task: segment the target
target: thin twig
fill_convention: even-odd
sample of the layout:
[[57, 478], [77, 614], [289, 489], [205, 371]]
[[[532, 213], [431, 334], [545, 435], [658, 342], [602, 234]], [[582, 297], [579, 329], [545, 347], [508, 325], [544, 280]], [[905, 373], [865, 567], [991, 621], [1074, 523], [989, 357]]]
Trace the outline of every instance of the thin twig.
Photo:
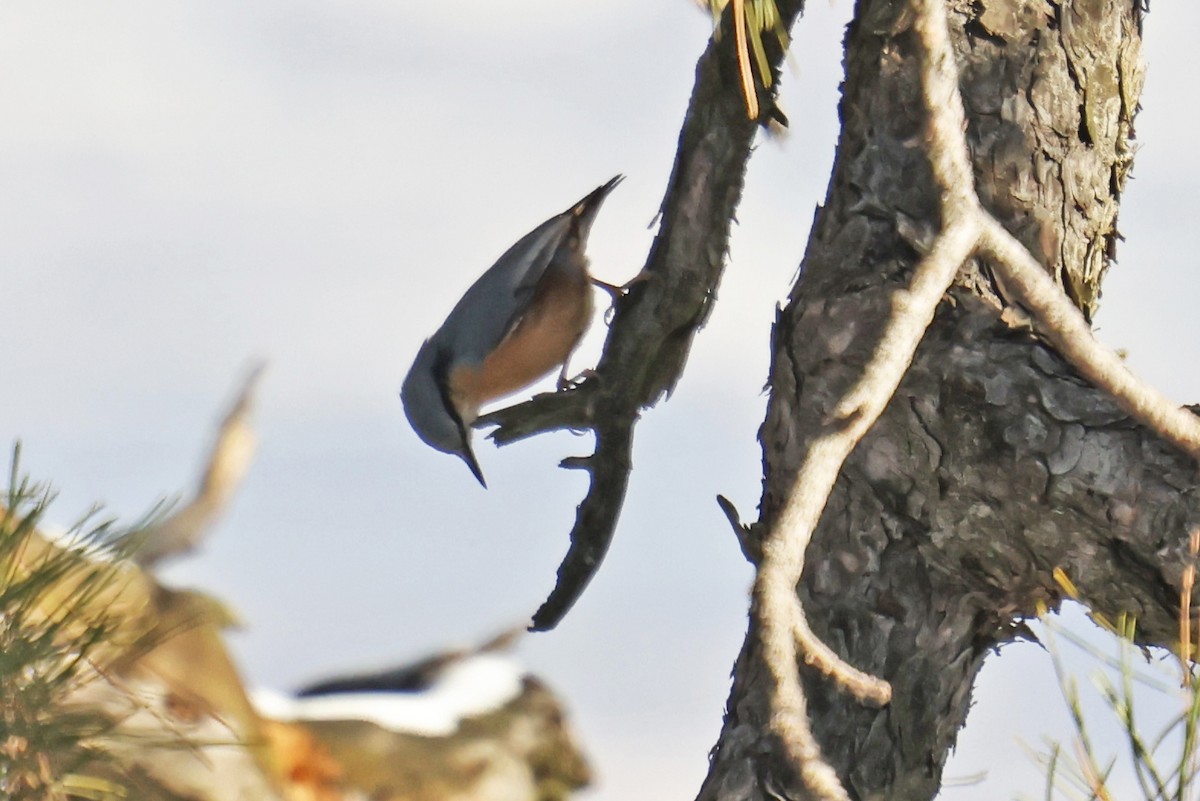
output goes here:
[[834, 677], [842, 687], [860, 700], [880, 706], [887, 704], [891, 697], [891, 688], [887, 682], [857, 669], [846, 663], [812, 631], [802, 605], [794, 604], [796, 613], [794, 624], [794, 636], [806, 662], [821, 671], [824, 675]]

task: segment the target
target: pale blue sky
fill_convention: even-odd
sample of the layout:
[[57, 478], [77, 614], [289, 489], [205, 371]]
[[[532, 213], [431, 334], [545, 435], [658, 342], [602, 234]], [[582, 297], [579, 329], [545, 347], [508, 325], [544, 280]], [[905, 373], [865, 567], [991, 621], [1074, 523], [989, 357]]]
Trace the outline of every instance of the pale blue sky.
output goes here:
[[[54, 517], [66, 522], [98, 500], [128, 519], [191, 482], [220, 410], [251, 359], [269, 359], [259, 411], [260, 455], [229, 516], [202, 554], [168, 571], [170, 580], [211, 588], [240, 610], [248, 626], [232, 643], [254, 682], [286, 688], [335, 671], [383, 666], [443, 645], [469, 642], [527, 616], [550, 589], [585, 479], [554, 467], [563, 456], [588, 452], [589, 441], [563, 434], [498, 450], [483, 442], [477, 450], [492, 489], [483, 492], [460, 462], [424, 447], [406, 426], [396, 392], [416, 349], [475, 277], [516, 238], [618, 171], [629, 177], [607, 202], [590, 240], [594, 273], [620, 283], [642, 265], [709, 19], [686, 0], [518, 0], [506, 4], [304, 0], [85, 3], [46, 0], [0, 6], [0, 271], [7, 334], [0, 346], [7, 391], [0, 393], [0, 444], [23, 438], [26, 469], [62, 490]], [[674, 398], [646, 415], [638, 430], [633, 480], [615, 544], [603, 571], [558, 632], [526, 639], [521, 655], [565, 696], [599, 777], [594, 800], [691, 798], [720, 725], [730, 668], [742, 638], [750, 573], [712, 497], [724, 492], [750, 517], [759, 494], [758, 444], [772, 307], [787, 293], [832, 159], [841, 37], [852, 4], [815, 0], [799, 26], [782, 99], [793, 130], [758, 146], [718, 303]], [[1138, 129], [1143, 144], [1122, 216], [1123, 243], [1098, 321], [1105, 339], [1129, 350], [1132, 364], [1180, 400], [1200, 400], [1200, 378], [1177, 367], [1192, 345], [1197, 275], [1193, 237], [1200, 158], [1191, 144], [1199, 122], [1186, 41], [1200, 26], [1196, 4], [1157, 3], [1147, 22], [1149, 79]], [[1041, 652], [1023, 645], [988, 666], [951, 776], [993, 767], [989, 785], [945, 793], [946, 798], [999, 798], [1038, 791], [1036, 770], [1012, 743], [1060, 720]], [[576, 364], [587, 367], [600, 335], [600, 323]]]

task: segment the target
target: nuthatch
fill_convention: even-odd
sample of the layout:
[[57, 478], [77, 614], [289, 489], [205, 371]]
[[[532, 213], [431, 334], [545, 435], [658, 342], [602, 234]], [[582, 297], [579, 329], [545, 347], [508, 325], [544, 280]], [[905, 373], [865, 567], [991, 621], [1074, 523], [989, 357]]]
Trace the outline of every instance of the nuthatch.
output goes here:
[[439, 329], [421, 347], [400, 391], [407, 417], [420, 438], [435, 449], [461, 457], [484, 487], [485, 481], [470, 444], [470, 428], [483, 404], [519, 390], [561, 367], [560, 384], [565, 377], [566, 362], [591, 321], [593, 308], [591, 285], [585, 254], [586, 239], [602, 202], [623, 177], [619, 174], [565, 211], [544, 222], [513, 245], [467, 290]]

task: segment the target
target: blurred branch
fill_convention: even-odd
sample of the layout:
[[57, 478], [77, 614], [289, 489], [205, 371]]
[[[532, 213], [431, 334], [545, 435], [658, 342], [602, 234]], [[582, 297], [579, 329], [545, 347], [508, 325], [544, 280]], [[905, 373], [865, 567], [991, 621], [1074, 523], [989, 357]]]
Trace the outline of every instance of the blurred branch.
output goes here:
[[253, 405], [254, 393], [266, 365], [259, 363], [252, 368], [244, 380], [236, 399], [223, 420], [195, 495], [185, 506], [161, 521], [133, 533], [124, 544], [130, 548], [131, 558], [142, 567], [152, 568], [165, 559], [181, 556], [194, 550], [224, 512], [246, 474], [256, 449], [256, 440], [250, 421]]
[[[631, 467], [633, 429], [640, 412], [671, 392], [681, 376], [694, 335], [707, 319], [724, 266], [730, 228], [741, 193], [745, 167], [758, 125], [746, 115], [737, 55], [731, 37], [713, 37], [700, 60], [690, 105], [680, 134], [676, 160], [660, 210], [661, 224], [641, 274], [645, 276], [616, 301], [608, 338], [594, 374], [573, 391], [535, 397], [532, 401], [484, 416], [476, 424], [501, 426], [490, 435], [499, 445], [551, 429], [588, 428], [596, 435], [593, 455], [564, 461], [564, 466], [588, 470], [592, 484], [578, 511], [569, 549], [559, 569], [557, 586], [533, 618], [532, 630], [553, 629], [579, 597], [599, 567], [611, 541], [622, 506]], [[779, 2], [779, 27], [787, 30], [802, 9], [802, 0]], [[762, 42], [771, 73], [777, 72], [784, 54], [777, 41]]]

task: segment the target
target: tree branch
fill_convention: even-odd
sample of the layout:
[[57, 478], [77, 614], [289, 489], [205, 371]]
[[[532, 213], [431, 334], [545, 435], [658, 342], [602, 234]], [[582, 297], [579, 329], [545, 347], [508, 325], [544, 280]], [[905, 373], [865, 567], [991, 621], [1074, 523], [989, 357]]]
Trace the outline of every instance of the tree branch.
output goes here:
[[[904, 373], [912, 340], [897, 341], [897, 316], [911, 314], [912, 287], [939, 252], [985, 250], [984, 202], [1026, 246], [1035, 246], [1081, 305], [1095, 299], [1104, 265], [1076, 257], [1109, 251], [1139, 85], [1136, 12], [1114, 1], [1081, 18], [1065, 3], [1031, 10], [1018, 0], [953, 5], [955, 46], [964, 71], [955, 77], [943, 3], [862, 1], [848, 33], [841, 138], [828, 196], [816, 219], [802, 270], [774, 337], [771, 398], [761, 436], [768, 469], [757, 530], [774, 537], [799, 501], [797, 478], [837, 435], [854, 435], [884, 403], [881, 421], [828, 486], [807, 501], [809, 546], [763, 555], [775, 565], [779, 619], [769, 622], [757, 595], [750, 631], [738, 664], [724, 728], [701, 797], [707, 801], [775, 797], [933, 797], [947, 752], [969, 706], [971, 683], [991, 645], [1011, 639], [1021, 612], [1055, 600], [1054, 567], [1088, 578], [1080, 590], [1100, 608], [1130, 611], [1158, 637], [1175, 631], [1161, 611], [1179, 603], [1173, 580], [1174, 534], [1198, 514], [1184, 487], [1194, 486], [1194, 466], [1138, 425], [1025, 330], [998, 320], [1005, 275], [996, 267], [989, 276], [974, 259], [955, 269], [953, 296], [938, 311], [903, 381], [903, 396], [874, 398], [863, 376], [889, 364]], [[876, 711], [825, 689], [821, 675], [788, 659], [801, 599], [810, 610], [814, 627], [840, 654], [893, 683], [889, 709]], [[820, 772], [796, 761], [812, 755], [806, 708], [823, 754], [844, 786], [817, 786]], [[934, 92], [939, 71], [965, 98]], [[937, 125], [940, 110], [958, 117], [957, 124]], [[803, 680], [809, 697], [787, 694]]]
[[910, 286], [892, 293], [892, 314], [860, 379], [838, 402], [824, 432], [810, 443], [783, 509], [765, 537], [754, 588], [755, 612], [764, 660], [774, 681], [771, 726], [799, 771], [806, 787], [820, 799], [849, 799], [835, 773], [822, 758], [808, 724], [804, 695], [796, 668], [798, 644], [805, 658], [861, 700], [883, 705], [891, 699], [890, 685], [849, 667], [811, 633], [795, 591], [803, 572], [805, 552], [846, 458], [879, 417], [899, 385], [940, 302], [978, 241], [981, 227], [966, 143], [962, 135], [966, 123], [942, 0], [915, 0], [916, 28], [922, 48], [921, 79], [928, 118], [926, 137], [933, 175], [940, 192], [940, 208], [944, 229], [914, 272]]
[[882, 413], [908, 368], [939, 303], [965, 261], [981, 243], [1001, 271], [1004, 287], [1017, 290], [1017, 299], [1032, 311], [1038, 328], [1081, 373], [1109, 392], [1135, 417], [1187, 452], [1200, 456], [1200, 421], [1136, 380], [1115, 355], [1097, 343], [1083, 317], [1026, 250], [978, 203], [965, 135], [966, 121], [943, 0], [913, 0], [923, 99], [928, 116], [926, 139], [932, 175], [940, 193], [941, 232], [914, 272], [910, 288], [892, 293], [892, 314], [861, 377], [838, 402], [822, 433], [811, 441], [783, 508], [765, 537], [755, 587], [755, 609], [764, 660], [774, 681], [771, 724], [811, 793], [825, 799], [849, 798], [824, 761], [808, 726], [805, 701], [796, 668], [798, 644], [806, 659], [861, 699], [885, 704], [891, 694], [886, 684], [849, 668], [809, 632], [795, 590], [803, 572], [805, 551], [846, 458]]
[[1108, 393], [1135, 419], [1195, 459], [1200, 460], [1200, 418], [1171, 400], [1156, 388], [1138, 379], [1119, 356], [1096, 339], [1081, 312], [1054, 283], [1025, 247], [989, 214], [979, 212], [982, 222], [981, 247], [1002, 274], [1005, 289], [1015, 294], [1015, 299], [1033, 314], [1036, 328], [1081, 375]]
[[[478, 423], [500, 425], [490, 436], [499, 444], [561, 428], [591, 429], [597, 445], [590, 458], [566, 460], [564, 467], [585, 466], [593, 478], [570, 535], [571, 545], [558, 572], [558, 582], [548, 601], [534, 614], [532, 630], [551, 630], [573, 605], [599, 567], [613, 536], [628, 483], [634, 426], [641, 411], [672, 391], [684, 368], [693, 337], [706, 320], [723, 270], [731, 221], [741, 193], [745, 167], [758, 124], [747, 118], [733, 36], [714, 36], [698, 64], [691, 102], [681, 131], [676, 160], [661, 207], [661, 225], [641, 274], [646, 275], [617, 300], [609, 334], [595, 374], [574, 391], [538, 396], [535, 400], [486, 415]], [[779, 2], [782, 28], [788, 29], [803, 7], [802, 0]], [[776, 72], [784, 54], [776, 41], [763, 38], [772, 70]], [[730, 28], [730, 14], [727, 8], [721, 28]]]
[[862, 700], [886, 704], [891, 692], [885, 683], [849, 668], [810, 632], [795, 592], [804, 569], [804, 554], [846, 458], [882, 413], [908, 368], [939, 303], [965, 261], [981, 243], [1002, 273], [1004, 286], [1017, 291], [1017, 299], [1033, 313], [1036, 326], [1083, 375], [1110, 393], [1130, 414], [1188, 453], [1200, 457], [1200, 420], [1133, 376], [1118, 357], [1095, 340], [1084, 318], [1027, 251], [978, 203], [965, 135], [966, 120], [943, 0], [913, 0], [923, 96], [928, 118], [926, 139], [932, 175], [940, 193], [942, 231], [914, 273], [910, 289], [893, 292], [891, 317], [861, 378], [838, 402], [824, 432], [812, 441], [794, 481], [793, 489], [763, 544], [763, 556], [754, 587], [763, 657], [775, 682], [771, 726], [796, 764], [808, 789], [823, 799], [848, 798], [828, 766], [808, 764], [821, 756], [808, 726], [803, 693], [795, 668], [797, 644], [806, 659]]

